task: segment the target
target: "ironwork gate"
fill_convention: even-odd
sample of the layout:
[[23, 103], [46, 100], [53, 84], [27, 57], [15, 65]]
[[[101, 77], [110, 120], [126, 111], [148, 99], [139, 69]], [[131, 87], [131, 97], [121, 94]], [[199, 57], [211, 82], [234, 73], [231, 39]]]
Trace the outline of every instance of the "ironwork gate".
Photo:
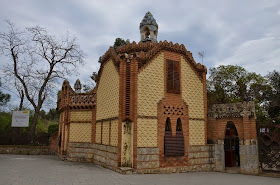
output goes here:
[[272, 124], [268, 125], [260, 125], [259, 128], [258, 140], [259, 146], [259, 150], [260, 166], [262, 170], [276, 171], [280, 171], [280, 125], [275, 125]]

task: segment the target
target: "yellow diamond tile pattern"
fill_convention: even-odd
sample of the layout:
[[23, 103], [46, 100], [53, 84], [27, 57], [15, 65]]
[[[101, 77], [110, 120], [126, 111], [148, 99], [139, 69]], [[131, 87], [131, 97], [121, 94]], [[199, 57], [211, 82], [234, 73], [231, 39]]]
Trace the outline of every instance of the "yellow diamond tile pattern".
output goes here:
[[205, 126], [204, 121], [196, 120], [189, 120], [189, 139], [190, 145], [205, 145]]
[[164, 96], [164, 53], [161, 53], [155, 58], [143, 69], [138, 76], [138, 115], [153, 116], [157, 116], [157, 104]]
[[157, 119], [147, 119], [139, 118], [137, 121], [137, 147], [157, 147], [158, 145], [157, 130], [158, 126]]
[[101, 123], [99, 122], [100, 123], [96, 123], [96, 129], [95, 142], [97, 143], [101, 143]]
[[70, 126], [70, 134], [69, 138], [70, 142], [91, 142], [91, 141], [92, 123], [71, 123]]
[[104, 119], [118, 116], [119, 114], [119, 75], [112, 60], [109, 60], [104, 66], [102, 74], [100, 78], [100, 79], [97, 91], [97, 106], [96, 120]]
[[182, 85], [182, 96], [185, 101], [189, 107], [189, 117], [192, 118], [204, 118], [204, 107], [203, 88], [203, 84], [199, 78], [196, 73], [191, 67], [185, 60], [182, 56], [181, 61], [182, 65], [181, 69]]
[[110, 143], [111, 141], [110, 145], [115, 146], [119, 145], [118, 144], [118, 120], [115, 120], [111, 121], [111, 136], [110, 141], [111, 139]]
[[102, 144], [107, 145], [109, 145], [109, 126], [110, 122], [108, 121], [104, 122], [102, 124]]
[[92, 121], [92, 111], [71, 111], [70, 114], [70, 121]]

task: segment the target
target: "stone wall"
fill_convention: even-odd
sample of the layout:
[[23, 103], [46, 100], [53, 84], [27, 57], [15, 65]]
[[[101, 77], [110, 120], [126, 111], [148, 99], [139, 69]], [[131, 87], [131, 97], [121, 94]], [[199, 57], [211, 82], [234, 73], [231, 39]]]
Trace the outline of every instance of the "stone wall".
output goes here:
[[259, 164], [258, 147], [257, 140], [245, 140], [244, 143], [240, 144], [240, 163], [241, 173], [246, 174], [258, 174], [259, 172]]
[[113, 146], [109, 146], [97, 144], [93, 144], [94, 148], [95, 148], [94, 153], [93, 162], [100, 165], [107, 167], [111, 169], [114, 169], [118, 167], [118, 153], [117, 155], [118, 148]]
[[[240, 160], [240, 170], [242, 174], [258, 174], [259, 172], [259, 162], [258, 149], [258, 145], [256, 140], [240, 140], [239, 144]], [[215, 140], [215, 145], [214, 143], [215, 149], [214, 155], [215, 159], [215, 171], [221, 171], [221, 172], [225, 171], [225, 157], [224, 144], [224, 140]]]
[[137, 169], [139, 172], [144, 171], [149, 169], [150, 170], [154, 169], [159, 168], [159, 148], [155, 147], [151, 148], [138, 148], [137, 151]]
[[219, 171], [221, 172], [225, 170], [225, 159], [224, 144], [224, 140], [216, 140], [214, 145], [215, 149], [214, 153], [215, 161], [215, 171]]
[[118, 163], [117, 161], [118, 157], [117, 152], [117, 147], [88, 143], [69, 143], [69, 150], [67, 158], [67, 160], [75, 162], [92, 162], [109, 168], [113, 169], [118, 167]]
[[215, 148], [214, 145], [209, 145], [205, 146], [191, 146], [188, 148], [189, 152], [188, 157], [188, 164], [184, 166], [174, 166], [160, 167], [159, 164], [159, 149], [157, 148], [138, 148], [137, 153], [137, 169], [134, 170], [138, 173], [173, 173], [178, 172], [201, 171], [212, 171], [215, 167], [215, 163], [214, 152]]
[[71, 143], [70, 141], [68, 148], [69, 146], [68, 151], [67, 160], [75, 162], [92, 162], [93, 160], [94, 148], [93, 144], [89, 143]]
[[32, 146], [14, 145], [0, 145], [0, 154], [15, 154], [32, 155], [48, 155], [55, 154], [55, 152], [51, 152], [48, 146]]
[[215, 156], [214, 158], [215, 149], [214, 145], [204, 145], [202, 146], [191, 146], [190, 145], [189, 150], [188, 159], [189, 157], [188, 163], [189, 168], [190, 166], [190, 171], [211, 171], [214, 169], [215, 165]]

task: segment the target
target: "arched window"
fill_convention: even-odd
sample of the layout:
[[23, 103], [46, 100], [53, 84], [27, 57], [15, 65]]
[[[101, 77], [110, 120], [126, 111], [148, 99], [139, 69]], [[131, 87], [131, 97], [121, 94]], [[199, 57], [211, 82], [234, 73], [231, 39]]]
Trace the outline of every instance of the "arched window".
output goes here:
[[179, 119], [178, 117], [177, 122], [176, 131], [182, 131], [182, 126], [180, 117]]
[[179, 118], [177, 119], [176, 132], [176, 156], [184, 156], [184, 138], [182, 130], [182, 126], [181, 119]]
[[174, 156], [174, 152], [172, 147], [176, 141], [174, 142], [173, 136], [172, 135], [171, 126], [171, 122], [169, 116], [166, 120], [165, 127], [164, 144], [164, 155], [167, 156]]
[[181, 119], [179, 118], [177, 119], [176, 130], [176, 135], [174, 136], [172, 136], [172, 131], [170, 118], [167, 118], [166, 121], [165, 126], [164, 145], [164, 155], [167, 157], [184, 156], [184, 138], [182, 130], [182, 126]]
[[169, 116], [166, 121], [165, 127], [165, 131], [171, 131], [171, 124]]

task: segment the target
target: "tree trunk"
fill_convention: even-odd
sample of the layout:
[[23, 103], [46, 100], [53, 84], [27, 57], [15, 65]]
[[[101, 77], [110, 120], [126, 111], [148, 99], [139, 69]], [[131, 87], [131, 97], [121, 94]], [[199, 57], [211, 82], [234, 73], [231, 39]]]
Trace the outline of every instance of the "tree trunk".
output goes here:
[[39, 115], [39, 111], [36, 111], [41, 109], [36, 108], [35, 110], [34, 117], [31, 123], [29, 133], [31, 143], [34, 143], [35, 135], [35, 133], [37, 122]]
[[20, 97], [21, 99], [19, 107], [19, 111], [21, 111], [23, 107], [24, 94], [23, 90], [21, 90]]

